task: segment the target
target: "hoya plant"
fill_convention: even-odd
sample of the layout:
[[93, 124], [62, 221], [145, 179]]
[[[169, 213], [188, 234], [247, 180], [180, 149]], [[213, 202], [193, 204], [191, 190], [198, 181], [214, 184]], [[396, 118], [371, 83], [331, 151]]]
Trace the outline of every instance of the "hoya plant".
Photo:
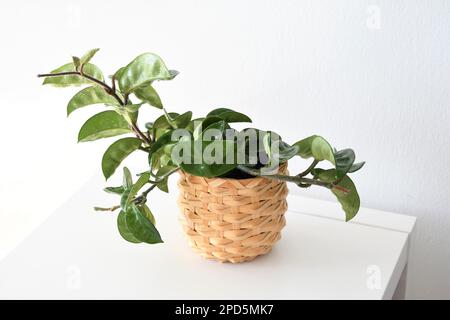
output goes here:
[[[191, 111], [180, 113], [167, 111], [154, 87], [156, 81], [174, 79], [179, 72], [167, 68], [164, 62], [158, 55], [151, 53], [141, 54], [125, 66], [120, 68], [106, 80], [102, 71], [90, 61], [99, 49], [94, 49], [79, 57], [73, 57], [72, 61], [48, 73], [37, 75], [45, 79], [43, 84], [59, 87], [84, 86], [67, 104], [67, 115], [71, 114], [77, 110], [95, 104], [103, 104], [107, 109], [94, 115], [83, 124], [78, 134], [78, 142], [87, 142], [105, 138], [122, 136], [108, 147], [102, 156], [101, 166], [104, 177], [108, 179], [115, 173], [125, 159], [133, 152], [143, 152], [148, 154], [148, 163], [134, 178], [127, 167], [123, 167], [123, 185], [106, 187], [104, 191], [119, 195], [118, 203], [108, 208], [94, 208], [101, 211], [118, 211], [117, 222], [119, 232], [124, 239], [133, 243], [162, 243], [162, 239], [155, 225], [155, 218], [148, 205], [149, 192], [158, 189], [168, 193], [168, 178], [179, 169], [192, 175], [210, 178], [218, 177], [236, 179], [243, 179], [259, 176], [289, 182], [302, 188], [317, 186], [329, 189], [340, 202], [347, 222], [356, 215], [360, 206], [360, 200], [354, 184], [348, 175], [363, 167], [364, 162], [355, 163], [355, 152], [351, 149], [336, 150], [321, 136], [313, 135], [290, 145], [274, 132], [250, 127], [238, 131], [230, 126], [234, 123], [252, 123], [251, 119], [246, 115], [228, 108], [213, 109], [203, 117], [194, 119]], [[309, 160], [302, 172], [291, 175], [281, 173], [276, 168], [295, 158]], [[160, 109], [161, 115], [152, 121], [145, 119], [143, 127], [139, 121], [139, 109], [148, 107]]]

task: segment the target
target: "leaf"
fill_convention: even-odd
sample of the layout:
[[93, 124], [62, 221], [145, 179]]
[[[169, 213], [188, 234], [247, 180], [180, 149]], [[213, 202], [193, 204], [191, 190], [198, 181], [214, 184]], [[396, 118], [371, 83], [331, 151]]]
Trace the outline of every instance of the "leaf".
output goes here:
[[173, 130], [169, 130], [171, 131], [166, 132], [153, 143], [150, 148], [148, 154], [149, 159], [151, 159], [152, 155], [158, 151], [158, 150], [166, 145], [175, 142], [173, 141], [172, 140], [172, 136]]
[[323, 138], [320, 136], [316, 136], [313, 140], [311, 145], [311, 149], [313, 157], [318, 161], [327, 160], [333, 164], [334, 166], [335, 164], [334, 151], [330, 144]]
[[84, 64], [88, 63], [92, 58], [99, 50], [99, 48], [95, 48], [90, 50], [83, 55], [80, 60], [81, 63]]
[[223, 121], [223, 119], [217, 116], [212, 115], [205, 118], [201, 123], [201, 125], [198, 125], [195, 129], [193, 133], [193, 135], [194, 139], [198, 139], [201, 138], [201, 133], [207, 128], [214, 123], [218, 122]]
[[[188, 141], [182, 140], [175, 146], [183, 150], [183, 154], [181, 160], [184, 160], [184, 151], [188, 151], [189, 153], [186, 157], [188, 161], [179, 161], [176, 165], [180, 166], [184, 171], [196, 176], [209, 177], [215, 177], [223, 175], [237, 167], [235, 145], [233, 141], [227, 140], [201, 141]], [[208, 147], [210, 151], [216, 148], [223, 150], [222, 158], [220, 159], [220, 163], [216, 162], [209, 163], [205, 162], [204, 154]], [[227, 163], [228, 155], [232, 152], [233, 157], [231, 163]], [[200, 145], [195, 146], [196, 143]], [[200, 160], [202, 161], [195, 161]]]
[[[72, 86], [72, 85], [77, 86], [85, 84], [92, 84], [93, 82], [78, 75], [65, 75], [63, 76], [58, 76], [46, 77], [43, 82], [44, 85], [48, 84], [59, 87], [63, 87]], [[99, 68], [97, 66], [88, 63], [84, 66], [83, 71], [86, 74], [98, 80], [102, 81], [104, 80], [103, 75]], [[60, 67], [50, 72], [50, 73], [54, 73], [69, 72], [76, 71], [73, 61]]]
[[154, 225], [156, 225], [156, 221], [153, 214], [152, 213], [148, 206], [144, 204], [145, 205], [140, 206], [139, 208], [140, 210], [147, 219]]
[[348, 171], [348, 173], [352, 173], [357, 171], [362, 168], [365, 164], [365, 162], [361, 162], [359, 163], [353, 164]]
[[[172, 127], [168, 121], [167, 120], [165, 115], [162, 115], [156, 119], [153, 125], [153, 135], [155, 139], [159, 139], [163, 134], [172, 129]], [[177, 113], [168, 113], [168, 115], [173, 119], [180, 115]]]
[[252, 122], [252, 120], [246, 115], [242, 113], [234, 111], [230, 109], [226, 108], [217, 108], [219, 109], [215, 109], [207, 114], [207, 118], [209, 116], [217, 116], [229, 123], [238, 122]]
[[148, 103], [148, 104], [157, 108], [162, 109], [163, 105], [159, 96], [155, 89], [149, 84], [147, 85], [136, 88], [134, 92], [137, 98], [138, 98], [144, 102]]
[[[360, 199], [356, 188], [352, 180], [348, 176], [344, 176], [338, 184], [338, 186], [342, 187], [350, 191], [349, 194], [334, 188], [330, 191], [336, 196], [342, 207], [346, 215], [346, 221], [352, 220], [359, 210], [360, 206]], [[319, 169], [315, 169], [315, 173], [321, 181], [329, 183], [333, 183], [337, 174], [335, 169], [325, 170]]]
[[351, 168], [355, 160], [355, 154], [353, 150], [351, 149], [344, 149], [334, 153], [334, 155], [336, 170], [337, 178], [340, 178], [347, 174]]
[[192, 119], [186, 127], [185, 129], [192, 133], [193, 133], [197, 126], [199, 126], [204, 119], [205, 118], [195, 118], [197, 119]]
[[98, 139], [110, 137], [132, 132], [126, 120], [120, 115], [114, 111], [109, 110], [99, 113], [88, 119], [84, 124], [80, 130], [78, 136], [78, 142], [82, 142], [93, 141]]
[[83, 89], [76, 94], [72, 98], [69, 102], [67, 108], [67, 114], [68, 116], [74, 111], [78, 109], [89, 105], [98, 104], [102, 103], [108, 105], [118, 105], [118, 101], [110, 95], [106, 93], [104, 89], [98, 86], [88, 87]]
[[319, 136], [315, 135], [314, 135], [299, 141], [294, 144], [294, 146], [297, 146], [299, 150], [298, 149], [298, 153], [296, 154], [305, 159], [307, 159], [313, 156], [311, 146], [312, 148], [312, 143], [315, 138]]
[[141, 146], [141, 140], [133, 137], [128, 137], [119, 140], [113, 143], [106, 151], [103, 156], [102, 161], [102, 170], [105, 177], [107, 179], [112, 176], [115, 171], [119, 166], [124, 159], [130, 154], [136, 150]]
[[162, 177], [164, 177], [162, 181], [158, 183], [157, 182], [157, 187], [162, 191], [168, 193], [168, 176], [166, 176], [168, 173], [176, 168], [175, 166], [164, 166], [160, 168], [156, 174], [156, 176], [159, 180]]
[[108, 193], [121, 195], [121, 194], [125, 192], [125, 190], [123, 186], [118, 186], [120, 187], [108, 187], [104, 188], [104, 191]]
[[175, 128], [184, 128], [188, 125], [191, 120], [192, 116], [192, 112], [190, 111], [188, 111], [178, 116], [173, 119], [172, 124]]
[[122, 210], [121, 210], [117, 218], [117, 224], [119, 232], [123, 239], [124, 239], [129, 242], [134, 243], [141, 243], [132, 233], [129, 229], [126, 223], [126, 212]]
[[74, 65], [76, 70], [79, 70], [79, 68], [81, 64], [80, 58], [79, 58], [75, 56], [72, 57], [73, 63]]
[[126, 204], [127, 207], [135, 197], [141, 188], [146, 184], [147, 184], [150, 178], [150, 174], [151, 173], [147, 172], [141, 175], [136, 182], [130, 189], [130, 192], [129, 192]]
[[265, 151], [269, 158], [269, 162], [273, 164], [274, 163], [282, 163], [288, 160], [297, 155], [299, 147], [295, 145], [291, 146], [286, 143], [287, 142], [282, 141], [280, 136], [274, 132], [268, 130], [263, 137], [263, 143]]
[[145, 53], [138, 56], [118, 73], [117, 78], [121, 91], [126, 94], [130, 93], [135, 89], [145, 84], [148, 84], [155, 80], [171, 80], [174, 76], [169, 71], [160, 57], [152, 53]]
[[126, 212], [126, 223], [128, 228], [135, 238], [143, 242], [152, 244], [159, 243], [163, 242], [159, 233], [155, 227], [152, 223], [135, 205], [131, 205]]
[[133, 184], [133, 181], [130, 170], [126, 167], [124, 167], [123, 170], [123, 188], [126, 190], [130, 190]]

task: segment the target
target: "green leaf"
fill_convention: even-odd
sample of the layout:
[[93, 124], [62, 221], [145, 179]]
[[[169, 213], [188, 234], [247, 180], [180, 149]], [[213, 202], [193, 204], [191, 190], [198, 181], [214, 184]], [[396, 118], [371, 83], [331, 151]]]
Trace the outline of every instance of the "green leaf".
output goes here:
[[153, 224], [135, 205], [130, 205], [126, 212], [126, 223], [128, 228], [136, 239], [143, 242], [152, 244], [159, 243], [163, 242], [159, 233]]
[[157, 187], [162, 191], [168, 193], [168, 176], [166, 176], [166, 175], [177, 167], [174, 166], [164, 166], [160, 168], [156, 174], [156, 178], [161, 179], [159, 178], [164, 177], [162, 181], [157, 183]]
[[365, 162], [361, 162], [359, 163], [353, 164], [348, 171], [348, 173], [352, 173], [357, 171], [362, 168], [365, 164]]
[[78, 70], [81, 64], [80, 58], [79, 58], [75, 56], [72, 57], [73, 63], [74, 65], [76, 70]]
[[193, 135], [194, 139], [198, 139], [201, 138], [201, 132], [202, 134], [204, 130], [214, 123], [223, 121], [223, 119], [217, 116], [212, 115], [205, 118], [201, 123], [201, 125], [198, 125], [195, 129], [193, 133]]
[[298, 147], [298, 153], [296, 154], [305, 159], [307, 159], [311, 157], [313, 157], [312, 150], [312, 143], [315, 138], [319, 136], [316, 135], [314, 135], [299, 141], [293, 145]]
[[[348, 176], [344, 176], [338, 184], [338, 186], [342, 187], [350, 191], [348, 194], [340, 190], [333, 188], [332, 193], [336, 196], [342, 207], [346, 215], [346, 221], [352, 220], [359, 210], [360, 206], [360, 199], [358, 193], [354, 184], [352, 180]], [[315, 169], [315, 173], [321, 181], [329, 183], [333, 183], [336, 179], [337, 174], [335, 169], [325, 170], [319, 169]]]
[[152, 53], [145, 53], [137, 57], [120, 71], [117, 78], [121, 91], [126, 94], [130, 93], [135, 89], [145, 84], [148, 84], [155, 80], [171, 80], [174, 76], [169, 71], [160, 57]]
[[139, 176], [139, 177], [135, 184], [133, 184], [128, 195], [126, 205], [128, 206], [135, 197], [141, 188], [146, 184], [147, 184], [150, 178], [150, 174], [151, 173], [147, 172]]
[[99, 48], [95, 48], [90, 50], [83, 55], [80, 60], [81, 63], [84, 64], [88, 63], [99, 50]]
[[166, 132], [153, 143], [150, 148], [148, 154], [150, 160], [154, 153], [155, 153], [161, 148], [168, 144], [173, 143], [175, 142], [173, 141], [172, 140], [172, 136], [173, 130], [169, 130], [171, 131]]
[[188, 111], [178, 116], [173, 119], [172, 124], [175, 128], [184, 128], [188, 125], [191, 120], [192, 116], [192, 112], [190, 111]]
[[337, 178], [340, 178], [348, 173], [352, 166], [355, 160], [355, 154], [353, 150], [351, 149], [343, 149], [345, 150], [341, 150], [334, 153], [334, 157], [335, 161]]
[[120, 187], [108, 187], [104, 188], [104, 191], [108, 193], [121, 195], [121, 194], [125, 192], [125, 190], [123, 186], [118, 186]]
[[153, 214], [152, 213], [148, 206], [144, 204], [145, 205], [140, 206], [139, 208], [141, 212], [154, 226], [156, 225], [156, 221]]
[[327, 160], [333, 164], [334, 166], [335, 164], [334, 151], [330, 144], [323, 138], [319, 136], [317, 136], [313, 139], [311, 147], [313, 157], [318, 161]]
[[187, 130], [192, 133], [194, 132], [197, 126], [199, 126], [204, 119], [205, 118], [195, 118], [197, 119], [192, 119], [186, 127], [186, 131]]
[[[156, 119], [153, 125], [153, 135], [155, 139], [159, 139], [162, 135], [172, 129], [172, 127], [168, 121], [167, 120], [165, 115], [162, 115]], [[173, 119], [180, 115], [177, 113], [168, 113], [168, 115]]]
[[[183, 157], [184, 155], [184, 151], [190, 152], [187, 156], [188, 161], [176, 163], [179, 166], [186, 172], [196, 176], [209, 177], [214, 177], [221, 176], [237, 167], [236, 158], [235, 142], [228, 140], [200, 141], [188, 141], [182, 140], [177, 145], [179, 151], [183, 150]], [[203, 156], [208, 147], [210, 150], [219, 149], [223, 150], [222, 157], [219, 162], [212, 161], [212, 163], [207, 163]], [[227, 163], [228, 156], [232, 152], [233, 156], [231, 163]], [[202, 161], [196, 161], [198, 157]], [[195, 146], [196, 143], [200, 145]]]
[[[47, 84], [59, 87], [76, 86], [87, 84], [92, 84], [93, 82], [78, 75], [66, 75], [62, 76], [54, 76], [45, 78], [43, 84], [45, 85]], [[86, 74], [98, 80], [102, 81], [104, 80], [103, 75], [99, 68], [97, 66], [88, 63], [84, 66], [83, 70], [84, 74]], [[50, 72], [51, 73], [56, 73], [69, 72], [76, 71], [73, 61], [60, 67]]]
[[162, 109], [163, 105], [159, 96], [155, 89], [149, 84], [147, 85], [136, 88], [134, 92], [137, 98], [138, 98], [144, 102], [148, 103], [148, 104], [157, 108]]
[[119, 140], [113, 143], [106, 151], [103, 156], [102, 161], [102, 170], [105, 177], [107, 179], [112, 176], [115, 171], [126, 157], [139, 148], [141, 144], [141, 140], [133, 137], [128, 137]]
[[240, 122], [252, 122], [252, 120], [246, 115], [242, 113], [234, 111], [230, 109], [226, 108], [217, 108], [219, 109], [215, 109], [207, 114], [207, 118], [209, 116], [217, 116], [229, 123]]
[[68, 116], [74, 111], [78, 109], [89, 105], [98, 104], [115, 105], [119, 105], [117, 100], [110, 95], [106, 93], [104, 89], [98, 86], [88, 87], [83, 89], [76, 94], [72, 98], [69, 102], [67, 108], [67, 114]]
[[263, 141], [264, 149], [269, 158], [269, 163], [279, 162], [277, 163], [282, 163], [288, 160], [297, 155], [299, 146], [295, 145], [291, 146], [282, 140], [280, 136], [274, 132], [268, 131], [264, 134]]
[[122, 210], [121, 210], [117, 218], [117, 224], [119, 232], [123, 239], [124, 239], [129, 242], [134, 243], [141, 243], [133, 234], [129, 229], [126, 222], [126, 212]]
[[101, 138], [105, 138], [119, 135], [132, 132], [126, 120], [120, 115], [114, 111], [105, 111], [95, 115], [86, 121], [80, 130], [78, 136], [78, 142], [82, 142], [93, 141]]
[[130, 170], [126, 167], [124, 167], [123, 170], [123, 188], [126, 190], [130, 190], [133, 184], [133, 181], [132, 176]]

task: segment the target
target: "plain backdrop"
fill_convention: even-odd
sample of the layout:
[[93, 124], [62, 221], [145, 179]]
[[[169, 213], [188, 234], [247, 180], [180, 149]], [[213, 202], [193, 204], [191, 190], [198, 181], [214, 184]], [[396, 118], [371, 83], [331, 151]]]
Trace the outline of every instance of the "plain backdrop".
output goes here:
[[[168, 66], [181, 72], [173, 82], [161, 82], [156, 85], [166, 107], [171, 111], [193, 110], [198, 117], [215, 107], [227, 107], [241, 110], [251, 116], [258, 128], [276, 130], [289, 143], [312, 134], [321, 134], [338, 148], [353, 147], [359, 160], [367, 160], [366, 168], [354, 175], [364, 206], [417, 216], [418, 223], [411, 253], [408, 298], [450, 298], [450, 231], [449, 192], [450, 170], [450, 1], [287, 1], [217, 1], [151, 1], [31, 1], [17, 0], [0, 2], [0, 96], [1, 114], [0, 137], [1, 144], [0, 203], [0, 255], [5, 254], [67, 199], [100, 168], [100, 159], [109, 141], [87, 144], [76, 144], [77, 130], [84, 120], [101, 107], [86, 108], [66, 119], [66, 104], [76, 90], [42, 87], [35, 74], [49, 71], [91, 48], [102, 48], [93, 61], [109, 75], [139, 54], [148, 51], [160, 54]], [[291, 189], [313, 197], [333, 199], [326, 191]], [[299, 161], [291, 164], [292, 173], [308, 164]], [[144, 113], [150, 121], [159, 111], [148, 108]]]

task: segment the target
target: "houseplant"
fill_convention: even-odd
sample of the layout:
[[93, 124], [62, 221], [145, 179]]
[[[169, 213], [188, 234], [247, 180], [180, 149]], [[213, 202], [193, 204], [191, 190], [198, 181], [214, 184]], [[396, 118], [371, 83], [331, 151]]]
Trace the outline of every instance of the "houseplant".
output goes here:
[[[355, 163], [355, 153], [350, 149], [337, 151], [321, 136], [314, 135], [290, 145], [274, 132], [248, 128], [239, 131], [230, 127], [231, 123], [252, 121], [247, 115], [227, 108], [214, 109], [202, 118], [193, 119], [190, 111], [180, 114], [166, 111], [157, 92], [153, 86], [156, 81], [172, 80], [179, 72], [168, 69], [160, 57], [151, 53], [144, 53], [119, 70], [106, 81], [100, 69], [90, 61], [99, 49], [92, 49], [81, 57], [73, 57], [72, 61], [46, 74], [40, 74], [46, 84], [59, 87], [86, 86], [71, 99], [67, 106], [67, 114], [93, 104], [104, 104], [108, 109], [89, 118], [80, 129], [78, 136], [79, 143], [121, 135], [129, 135], [113, 142], [102, 157], [102, 171], [106, 179], [112, 176], [127, 156], [136, 151], [148, 153], [148, 168], [134, 179], [127, 168], [123, 167], [123, 185], [104, 188], [106, 192], [117, 194], [121, 198], [117, 205], [107, 208], [95, 208], [99, 210], [118, 211], [117, 223], [120, 234], [126, 240], [133, 243], [163, 243], [155, 224], [155, 219], [147, 203], [148, 194], [155, 188], [168, 193], [167, 181], [170, 175], [178, 171], [181, 177], [179, 183], [180, 195], [181, 221], [192, 246], [204, 256], [221, 261], [240, 262], [250, 260], [269, 251], [274, 243], [280, 238], [280, 232], [285, 224], [284, 214], [286, 210], [287, 181], [305, 189], [314, 185], [330, 189], [342, 206], [347, 221], [353, 218], [359, 210], [360, 201], [355, 187], [348, 174], [359, 170], [365, 163]], [[138, 125], [139, 110], [147, 105], [160, 109], [162, 114], [152, 122], [145, 123], [145, 130]], [[288, 175], [287, 161], [298, 157], [312, 161], [303, 172], [293, 175]], [[317, 167], [323, 160], [331, 169]]]

